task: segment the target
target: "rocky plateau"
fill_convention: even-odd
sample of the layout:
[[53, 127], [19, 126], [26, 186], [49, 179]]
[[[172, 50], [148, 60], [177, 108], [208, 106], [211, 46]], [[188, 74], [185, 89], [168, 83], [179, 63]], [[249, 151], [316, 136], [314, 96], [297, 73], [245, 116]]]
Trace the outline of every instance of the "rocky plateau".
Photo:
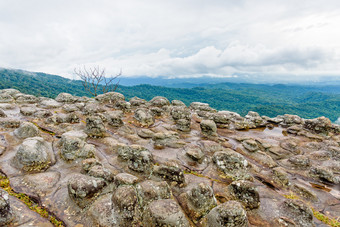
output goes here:
[[[0, 90], [0, 169], [2, 177], [8, 179], [13, 192], [25, 194], [66, 226], [177, 226], [181, 227], [194, 226], [216, 227], [221, 226], [323, 226], [331, 225], [339, 227], [340, 207], [340, 127], [324, 117], [313, 119], [303, 119], [299, 116], [286, 114], [272, 118], [250, 111], [245, 117], [231, 111], [217, 111], [205, 103], [194, 102], [187, 106], [181, 101], [158, 96], [149, 101], [134, 97], [127, 102], [122, 94], [111, 92], [99, 95], [95, 98], [77, 97], [63, 92], [54, 99], [24, 94], [14, 89]], [[0, 226], [53, 226], [50, 220], [29, 209], [21, 200], [0, 188]]]

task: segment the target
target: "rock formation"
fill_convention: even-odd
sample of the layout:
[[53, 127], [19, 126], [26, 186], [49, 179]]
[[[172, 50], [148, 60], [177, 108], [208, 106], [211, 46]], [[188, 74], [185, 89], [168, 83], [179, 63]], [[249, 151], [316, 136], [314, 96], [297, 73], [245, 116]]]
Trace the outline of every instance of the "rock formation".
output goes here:
[[78, 97], [65, 93], [58, 94], [56, 100], [24, 94], [14, 89], [0, 90], [0, 174], [8, 179], [13, 190], [8, 193], [0, 188], [0, 226], [53, 226], [48, 220], [27, 208], [21, 201], [13, 196], [14, 192], [28, 195], [67, 226], [205, 226], [209, 227], [224, 226], [325, 226], [323, 222], [340, 217], [340, 125], [332, 124], [327, 118], [303, 119], [299, 116], [287, 114], [270, 118], [251, 111], [244, 117], [229, 111], [217, 111], [205, 103], [195, 102], [188, 107], [179, 100], [170, 101], [164, 97], [158, 96], [149, 101], [134, 97], [128, 102], [122, 94], [114, 92], [99, 95], [95, 98]]

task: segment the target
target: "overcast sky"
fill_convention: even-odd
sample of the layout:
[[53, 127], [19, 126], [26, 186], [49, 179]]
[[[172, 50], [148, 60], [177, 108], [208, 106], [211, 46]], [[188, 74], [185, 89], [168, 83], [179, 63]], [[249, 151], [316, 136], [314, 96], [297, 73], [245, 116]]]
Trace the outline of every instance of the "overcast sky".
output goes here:
[[308, 78], [309, 75], [340, 76], [340, 0], [184, 0], [126, 0], [122, 1], [108, 0], [0, 0], [0, 67], [15, 68], [57, 74], [72, 78], [73, 69], [78, 66], [87, 65], [98, 65], [106, 68], [108, 73], [115, 74], [122, 68], [123, 74], [127, 76], [145, 75], [152, 76], [188, 77], [201, 75], [226, 76], [241, 74], [274, 75], [290, 75]]

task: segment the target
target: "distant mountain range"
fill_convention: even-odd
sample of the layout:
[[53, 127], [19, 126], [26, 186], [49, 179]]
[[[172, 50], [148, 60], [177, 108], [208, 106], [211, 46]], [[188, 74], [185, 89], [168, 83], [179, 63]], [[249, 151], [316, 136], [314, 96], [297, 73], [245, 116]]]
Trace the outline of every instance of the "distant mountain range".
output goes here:
[[[124, 78], [122, 77], [117, 91], [125, 95], [128, 99], [135, 96], [149, 100], [158, 95], [167, 97], [170, 101], [176, 99], [180, 100], [188, 105], [192, 102], [196, 101], [209, 103], [214, 108], [221, 110], [230, 110], [244, 115], [251, 110], [270, 117], [285, 114], [296, 114], [305, 118], [312, 118], [323, 116], [330, 118], [334, 123], [340, 116], [340, 83], [338, 84], [334, 81], [327, 83], [303, 85], [299, 84], [265, 84], [243, 83], [233, 83], [219, 80], [219, 78], [210, 78], [172, 79], [143, 77], [135, 78]], [[32, 94], [37, 96], [56, 97], [59, 93], [64, 92], [79, 96], [90, 96], [83, 88], [81, 81], [77, 80], [71, 80], [60, 76], [19, 70], [5, 69], [0, 69], [0, 89], [9, 88], [14, 88], [19, 90], [24, 93]]]

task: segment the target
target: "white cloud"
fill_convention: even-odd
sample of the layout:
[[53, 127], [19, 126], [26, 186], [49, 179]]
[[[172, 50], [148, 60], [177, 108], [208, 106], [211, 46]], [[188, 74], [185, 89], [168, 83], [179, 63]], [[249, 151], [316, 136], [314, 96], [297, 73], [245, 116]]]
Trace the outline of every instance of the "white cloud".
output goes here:
[[0, 0], [0, 66], [52, 73], [71, 77], [73, 68], [79, 65], [92, 65], [97, 64], [107, 68], [108, 72], [114, 74], [122, 67], [124, 75], [131, 76], [137, 75], [164, 76], [195, 76], [205, 74], [220, 76], [240, 73], [259, 74], [291, 74], [303, 76], [312, 74], [321, 75], [340, 75], [340, 46], [339, 42], [340, 34], [338, 27], [340, 23], [340, 2], [336, 0], [295, 1], [291, 0], [259, 1], [244, 0], [240, 1], [204, 0], [165, 1], [153, 0], [139, 1], [135, 0], [117, 1], [102, 0], [94, 1], [79, 0], [71, 1], [34, 0], [30, 1], [22, 0]]

